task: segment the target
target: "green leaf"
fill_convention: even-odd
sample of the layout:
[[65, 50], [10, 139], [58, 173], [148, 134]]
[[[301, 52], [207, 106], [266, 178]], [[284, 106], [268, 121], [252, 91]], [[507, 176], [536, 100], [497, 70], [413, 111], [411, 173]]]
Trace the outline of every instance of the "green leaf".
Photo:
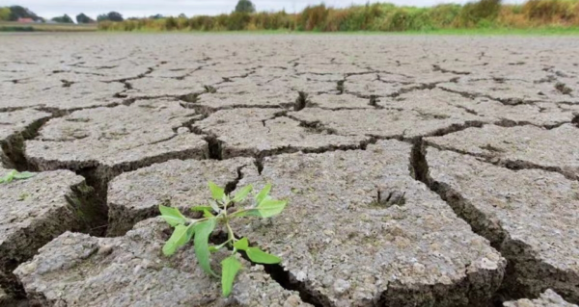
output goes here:
[[258, 209], [247, 209], [249, 210], [245, 210], [237, 212], [236, 211], [233, 215], [232, 213], [232, 217], [241, 217], [250, 216], [261, 217], [261, 214], [260, 214]]
[[270, 199], [265, 199], [265, 200], [261, 202], [259, 206], [256, 208], [259, 212], [261, 216], [262, 217], [266, 218], [271, 217], [277, 215], [282, 212], [286, 205], [287, 205], [287, 201], [282, 201]]
[[269, 192], [270, 192], [272, 187], [271, 184], [267, 184], [258, 194], [255, 198], [258, 205], [264, 200], [268, 197]]
[[203, 212], [203, 217], [208, 218], [214, 217], [214, 215], [210, 212], [214, 209], [210, 206], [197, 206], [190, 209], [193, 211], [198, 211]]
[[221, 201], [224, 199], [225, 193], [224, 189], [218, 186], [214, 183], [213, 182], [209, 182], [208, 184], [212, 195], [212, 198], [217, 201]]
[[235, 278], [238, 272], [242, 268], [242, 264], [236, 259], [234, 255], [230, 256], [231, 257], [226, 258], [221, 262], [222, 268], [222, 292], [224, 297], [229, 296], [231, 292]]
[[252, 191], [253, 188], [252, 185], [247, 185], [238, 191], [235, 195], [233, 199], [233, 202], [238, 203], [243, 202], [251, 191]]
[[216, 225], [216, 220], [217, 219], [214, 218], [195, 224], [195, 229], [194, 248], [196, 256], [200, 266], [206, 273], [216, 277], [218, 276], [211, 270], [209, 255], [210, 257], [209, 244], [209, 237], [213, 231]]
[[246, 253], [250, 260], [256, 263], [265, 264], [277, 264], [281, 262], [281, 258], [280, 258], [276, 256], [265, 252], [256, 247], [251, 247], [247, 249]]
[[228, 195], [224, 194], [222, 199], [222, 203], [225, 204], [229, 204], [231, 201]]
[[244, 237], [245, 238], [243, 238], [239, 240], [234, 243], [234, 248], [238, 249], [236, 250], [241, 250], [245, 251], [248, 249], [249, 245], [248, 239]]
[[193, 236], [195, 232], [194, 224], [192, 224], [188, 226], [187, 235], [187, 240], [185, 241], [189, 242]]
[[177, 208], [168, 207], [160, 204], [159, 209], [160, 211], [162, 216], [170, 225], [174, 227], [181, 224], [185, 224], [187, 222], [187, 218], [185, 218]]
[[215, 212], [219, 213], [221, 212], [221, 208], [219, 206], [216, 201], [212, 200], [210, 200], [210, 205], [212, 206], [210, 206]]
[[230, 218], [235, 218], [247, 216], [247, 213], [248, 209], [241, 209], [243, 210], [236, 211], [230, 214]]
[[14, 175], [14, 179], [27, 179], [32, 177], [36, 175], [36, 174], [29, 172], [24, 172], [18, 173], [17, 171]]
[[210, 206], [196, 206], [191, 208], [192, 211], [197, 211], [202, 212], [206, 210], [209, 210], [210, 211], [214, 209]]
[[170, 238], [165, 244], [162, 250], [165, 256], [170, 256], [174, 254], [176, 250], [186, 244], [191, 238], [188, 234], [190, 227], [181, 224], [176, 226], [174, 232]]

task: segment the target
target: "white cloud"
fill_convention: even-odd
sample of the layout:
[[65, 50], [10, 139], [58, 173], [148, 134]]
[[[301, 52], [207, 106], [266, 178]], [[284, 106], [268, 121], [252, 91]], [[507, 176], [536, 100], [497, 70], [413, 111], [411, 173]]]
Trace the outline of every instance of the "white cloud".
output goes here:
[[[94, 18], [99, 14], [111, 11], [118, 11], [126, 17], [142, 17], [156, 14], [169, 15], [177, 15], [184, 12], [187, 16], [200, 15], [214, 15], [232, 11], [238, 0], [17, 0], [18, 4], [27, 7], [39, 15], [46, 18], [67, 14], [74, 18], [77, 14], [82, 12]], [[254, 0], [253, 1], [259, 11], [279, 10], [284, 9], [288, 12], [298, 11], [309, 5], [314, 5], [323, 2], [327, 5], [337, 7], [344, 7], [353, 4], [365, 4], [369, 0]], [[390, 0], [387, 2], [404, 5], [429, 6], [447, 2], [462, 3], [469, 2], [467, 0]], [[523, 2], [523, 0], [508, 0], [512, 3]]]

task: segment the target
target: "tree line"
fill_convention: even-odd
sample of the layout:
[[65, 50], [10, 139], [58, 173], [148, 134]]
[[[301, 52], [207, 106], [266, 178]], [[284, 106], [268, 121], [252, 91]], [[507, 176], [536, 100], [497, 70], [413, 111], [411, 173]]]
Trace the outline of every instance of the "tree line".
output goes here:
[[[14, 6], [0, 7], [0, 21], [17, 21], [22, 18], [29, 19], [40, 22], [47, 22], [45, 18], [39, 16], [27, 8], [16, 5], [15, 4]], [[111, 11], [111, 12], [98, 15], [96, 21], [83, 13], [78, 14], [76, 17], [76, 23], [81, 24], [86, 24], [98, 22], [104, 22], [108, 21], [113, 22], [120, 22], [124, 21], [123, 15], [115, 11]], [[240, 0], [236, 6], [235, 11], [249, 13], [255, 12], [255, 5], [249, 0]], [[65, 13], [64, 15], [51, 18], [50, 20], [59, 23], [74, 23], [73, 19]], [[166, 18], [160, 14], [155, 14], [157, 15], [150, 16], [149, 19], [161, 19]], [[178, 18], [186, 18], [184, 14], [180, 14]], [[129, 18], [135, 20], [139, 18]]]
[[[36, 22], [47, 22], [48, 20], [39, 16], [27, 8], [17, 5], [13, 5], [15, 6], [0, 7], [0, 21], [17, 21], [20, 19], [30, 19]], [[78, 14], [75, 19], [77, 24], [86, 24], [95, 23], [101, 21], [105, 21], [122, 22], [124, 19], [120, 13], [113, 11], [105, 14], [98, 15], [97, 20], [95, 20], [83, 13]], [[50, 21], [61, 23], [74, 23], [74, 20], [67, 14], [51, 18]]]
[[291, 14], [284, 11], [272, 12], [255, 12], [255, 6], [248, 0], [240, 0], [233, 13], [214, 16], [195, 16], [189, 19], [185, 16], [152, 18], [131, 18], [121, 22], [99, 22], [99, 28], [103, 30], [126, 31], [227, 31], [256, 30], [311, 31], [329, 32], [344, 31], [425, 31], [443, 29], [484, 28], [517, 28], [522, 29], [542, 27], [570, 28], [579, 26], [579, 0], [529, 0], [522, 4], [505, 4], [500, 0], [479, 0], [464, 4], [442, 4], [430, 7], [397, 6], [389, 3], [377, 3], [362, 5], [355, 5], [345, 8], [334, 8], [321, 4], [307, 7], [300, 12]]

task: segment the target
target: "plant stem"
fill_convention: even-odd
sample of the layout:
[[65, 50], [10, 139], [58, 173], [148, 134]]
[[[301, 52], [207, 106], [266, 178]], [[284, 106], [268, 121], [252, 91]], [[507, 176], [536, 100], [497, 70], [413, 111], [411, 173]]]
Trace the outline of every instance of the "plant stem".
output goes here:
[[234, 243], [236, 240], [236, 239], [230, 226], [227, 220], [226, 223], [225, 223], [228, 230], [229, 241], [230, 240], [232, 240]]
[[215, 248], [220, 249], [230, 242], [231, 242], [231, 240], [227, 240], [227, 241], [217, 246], [215, 246]]

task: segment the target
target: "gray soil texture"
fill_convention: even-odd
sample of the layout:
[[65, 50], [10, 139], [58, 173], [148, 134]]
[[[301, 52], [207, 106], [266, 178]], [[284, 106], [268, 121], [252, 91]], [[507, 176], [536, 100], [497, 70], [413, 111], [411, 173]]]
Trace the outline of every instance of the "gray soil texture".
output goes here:
[[[13, 307], [153, 307], [157, 306], [336, 307], [485, 307], [576, 306], [579, 302], [579, 70], [579, 41], [571, 37], [468, 37], [403, 35], [95, 34], [0, 34], [0, 179], [15, 170], [33, 172], [34, 177], [0, 183], [0, 306]], [[272, 183], [272, 197], [289, 201], [283, 214], [270, 219], [244, 218], [231, 223], [236, 235], [283, 259], [280, 264], [260, 266], [243, 259], [245, 269], [238, 275], [230, 298], [222, 298], [220, 281], [203, 273], [190, 243], [170, 258], [160, 252], [172, 229], [157, 216], [159, 204], [176, 207], [193, 219], [201, 215], [188, 208], [207, 204], [211, 196], [207, 184], [212, 181], [232, 194], [249, 183], [257, 189]], [[215, 253], [211, 264], [218, 273], [225, 252]], [[224, 239], [219, 228], [210, 237], [214, 244]]]

